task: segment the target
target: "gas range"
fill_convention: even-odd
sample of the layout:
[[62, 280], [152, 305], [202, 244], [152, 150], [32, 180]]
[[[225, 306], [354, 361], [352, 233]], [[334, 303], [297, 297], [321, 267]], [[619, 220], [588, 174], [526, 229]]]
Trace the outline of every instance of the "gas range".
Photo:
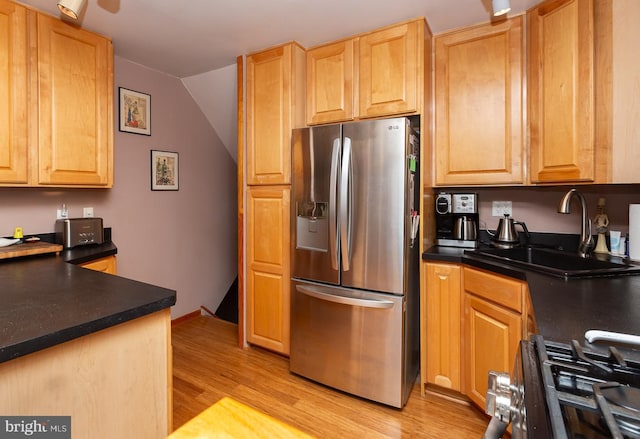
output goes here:
[[599, 438], [640, 438], [640, 362], [634, 354], [632, 359], [612, 344], [602, 351], [583, 346], [575, 340], [568, 343], [560, 343], [546, 340], [541, 336], [533, 336], [530, 340], [522, 341], [511, 379], [507, 374], [490, 372], [487, 396], [487, 412], [493, 417], [485, 434], [486, 439], [501, 437], [509, 423], [512, 424], [512, 438], [578, 438], [582, 439]]

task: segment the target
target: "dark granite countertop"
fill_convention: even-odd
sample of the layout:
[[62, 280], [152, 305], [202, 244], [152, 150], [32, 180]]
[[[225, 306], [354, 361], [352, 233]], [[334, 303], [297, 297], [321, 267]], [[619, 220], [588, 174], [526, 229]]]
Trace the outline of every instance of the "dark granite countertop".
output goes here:
[[47, 255], [21, 258], [0, 261], [0, 351], [0, 363], [80, 337], [172, 306], [176, 301], [176, 291], [116, 276], [82, 268], [74, 265], [117, 253], [117, 248], [112, 242], [100, 245], [83, 247], [63, 251], [59, 256]]
[[74, 264], [80, 264], [105, 257], [117, 254], [117, 246], [112, 242], [110, 241], [100, 245], [90, 245], [80, 246], [64, 250], [61, 252], [61, 256], [64, 261]]
[[640, 335], [640, 275], [626, 275], [607, 277], [572, 279], [568, 280], [518, 268], [505, 264], [489, 262], [464, 253], [463, 248], [448, 248], [435, 246], [425, 251], [422, 257], [426, 261], [438, 261], [460, 263], [527, 281], [530, 293], [539, 333], [547, 339], [564, 342], [574, 339], [585, 345], [589, 345], [598, 350], [600, 346], [591, 346], [584, 338], [585, 330], [596, 329]]

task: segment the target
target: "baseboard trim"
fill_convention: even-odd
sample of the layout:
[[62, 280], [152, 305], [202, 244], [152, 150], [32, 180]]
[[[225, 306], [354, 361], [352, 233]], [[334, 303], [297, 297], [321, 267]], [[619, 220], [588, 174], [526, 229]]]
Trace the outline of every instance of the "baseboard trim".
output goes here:
[[189, 313], [172, 320], [171, 323], [172, 326], [183, 322], [192, 319], [201, 315], [201, 311], [200, 310], [196, 310], [194, 311]]
[[217, 315], [208, 308], [203, 305], [201, 305], [201, 311], [203, 311], [213, 317], [217, 317], [215, 316]]

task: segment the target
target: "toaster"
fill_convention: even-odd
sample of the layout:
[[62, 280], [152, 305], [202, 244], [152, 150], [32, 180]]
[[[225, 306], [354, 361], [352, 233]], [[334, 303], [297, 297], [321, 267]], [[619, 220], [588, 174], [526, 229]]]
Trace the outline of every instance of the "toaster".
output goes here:
[[55, 229], [56, 243], [62, 244], [64, 248], [71, 248], [82, 245], [97, 244], [102, 244], [104, 240], [103, 222], [102, 218], [91, 217], [93, 218], [76, 218], [60, 219], [56, 221]]

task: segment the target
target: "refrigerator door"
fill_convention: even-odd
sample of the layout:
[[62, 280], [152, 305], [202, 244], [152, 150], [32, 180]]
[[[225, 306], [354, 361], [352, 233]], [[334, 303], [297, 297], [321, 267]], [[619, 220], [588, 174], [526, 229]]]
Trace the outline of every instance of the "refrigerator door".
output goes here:
[[342, 144], [340, 124], [308, 128], [294, 129], [292, 135], [292, 228], [291, 251], [292, 277], [319, 281], [337, 285], [340, 281], [340, 265], [337, 223], [337, 191]]
[[[330, 287], [315, 283], [294, 281], [292, 285], [291, 312], [291, 338], [290, 371], [335, 388], [355, 395], [399, 408], [405, 404], [408, 394], [407, 387], [403, 385], [405, 374], [403, 368], [404, 359], [403, 350], [403, 307], [404, 297], [345, 289], [338, 287]], [[409, 379], [411, 386], [416, 377], [414, 373]]]
[[342, 286], [404, 295], [405, 261], [409, 243], [406, 239], [405, 224], [409, 216], [406, 207], [407, 159], [408, 155], [407, 142], [408, 121], [405, 117], [343, 124], [342, 185], [339, 190], [340, 222], [340, 231], [343, 261]]

